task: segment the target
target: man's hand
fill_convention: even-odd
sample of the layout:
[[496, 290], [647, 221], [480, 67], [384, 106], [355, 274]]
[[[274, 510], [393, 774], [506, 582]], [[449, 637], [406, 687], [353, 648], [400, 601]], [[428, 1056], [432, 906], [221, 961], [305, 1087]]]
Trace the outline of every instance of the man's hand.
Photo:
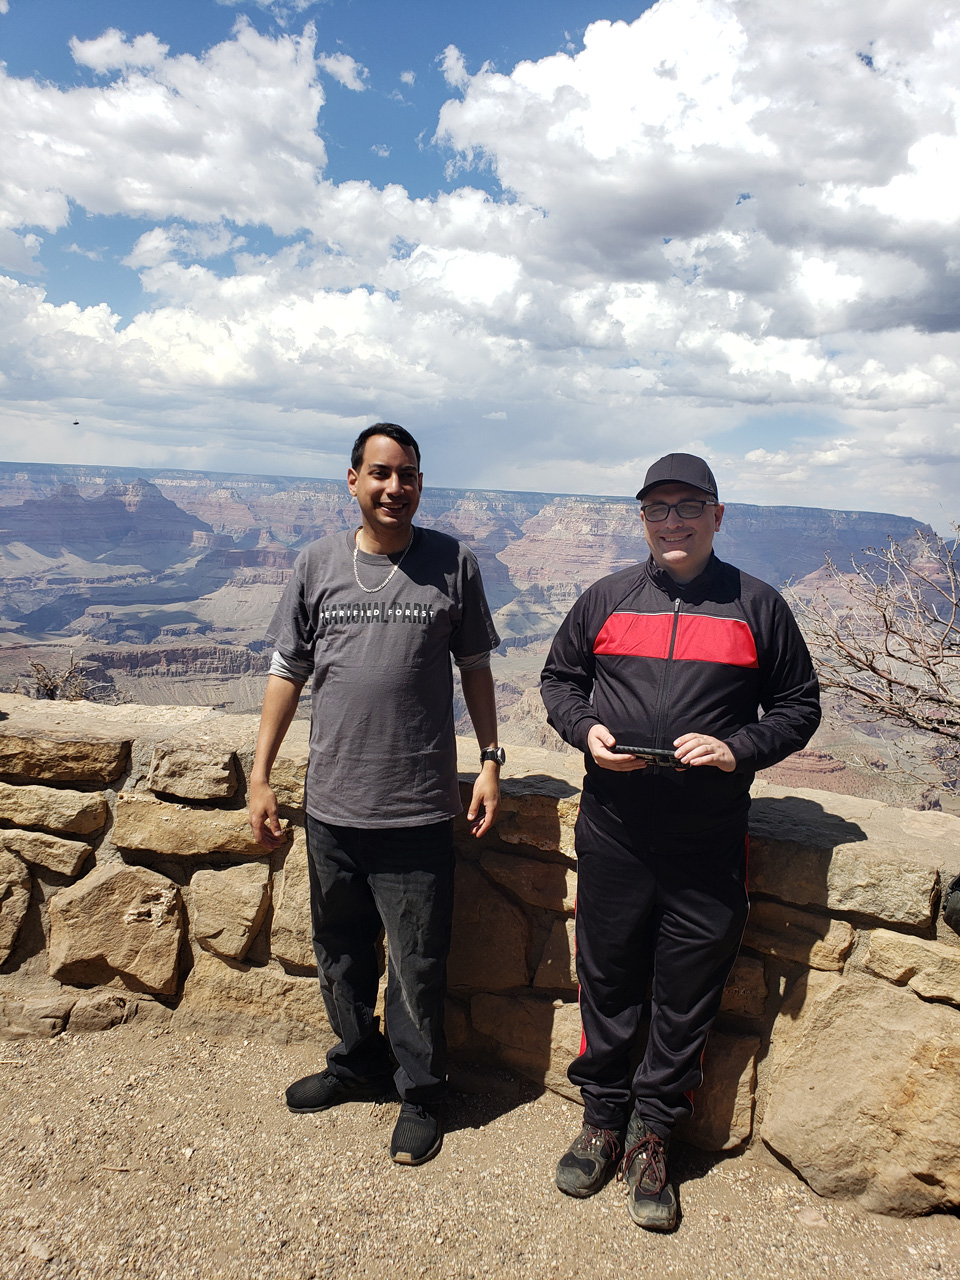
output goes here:
[[717, 767], [725, 772], [733, 772], [736, 767], [736, 761], [728, 745], [724, 742], [708, 735], [693, 733], [687, 733], [674, 740], [675, 753], [684, 765], [692, 767], [707, 765]]
[[255, 839], [260, 843], [272, 849], [278, 848], [285, 843], [287, 836], [283, 831], [280, 822], [275, 792], [269, 784], [261, 782], [251, 782], [250, 787], [248, 814], [249, 820]]
[[604, 725], [593, 725], [587, 734], [587, 746], [594, 760], [600, 767], [620, 772], [633, 771], [646, 768], [646, 762], [632, 755], [616, 754], [608, 749], [617, 744], [614, 736]]
[[492, 827], [500, 807], [499, 765], [492, 761], [485, 761], [474, 783], [470, 806], [467, 813], [467, 820], [472, 834], [478, 839]]

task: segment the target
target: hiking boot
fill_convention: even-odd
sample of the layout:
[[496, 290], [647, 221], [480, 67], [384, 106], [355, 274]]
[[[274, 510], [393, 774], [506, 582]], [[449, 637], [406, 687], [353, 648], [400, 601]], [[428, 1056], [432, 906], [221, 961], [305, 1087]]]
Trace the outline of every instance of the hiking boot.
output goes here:
[[313, 1113], [325, 1110], [346, 1102], [380, 1100], [389, 1096], [393, 1084], [389, 1076], [369, 1080], [345, 1079], [336, 1076], [327, 1069], [296, 1081], [287, 1088], [285, 1096], [288, 1109], [296, 1113]]
[[393, 1161], [399, 1164], [415, 1166], [424, 1163], [434, 1157], [441, 1148], [443, 1137], [439, 1106], [426, 1106], [403, 1101], [392, 1136], [390, 1151]]
[[619, 1159], [623, 1149], [623, 1130], [600, 1129], [584, 1123], [579, 1134], [558, 1163], [555, 1178], [557, 1188], [563, 1193], [579, 1198], [589, 1197], [601, 1189]]
[[666, 1156], [670, 1141], [669, 1137], [665, 1139], [648, 1127], [635, 1112], [629, 1122], [625, 1142], [625, 1152], [617, 1177], [626, 1183], [629, 1192], [628, 1209], [631, 1219], [643, 1229], [663, 1232], [674, 1230], [678, 1217], [678, 1204], [676, 1192], [668, 1179]]

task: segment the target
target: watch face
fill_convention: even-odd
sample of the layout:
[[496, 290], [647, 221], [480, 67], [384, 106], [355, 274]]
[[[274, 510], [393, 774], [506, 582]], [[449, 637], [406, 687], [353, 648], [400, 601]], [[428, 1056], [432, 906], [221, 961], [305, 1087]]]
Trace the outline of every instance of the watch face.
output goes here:
[[505, 762], [506, 758], [505, 748], [501, 747], [484, 749], [481, 753], [481, 762], [493, 761], [502, 766]]

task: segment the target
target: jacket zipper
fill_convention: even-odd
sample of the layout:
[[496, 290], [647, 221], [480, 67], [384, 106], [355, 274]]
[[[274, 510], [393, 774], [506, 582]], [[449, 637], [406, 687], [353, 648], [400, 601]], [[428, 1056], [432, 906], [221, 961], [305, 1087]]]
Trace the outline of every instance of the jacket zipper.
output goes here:
[[[664, 722], [667, 704], [667, 696], [671, 683], [672, 665], [678, 628], [681, 605], [681, 601], [679, 597], [674, 602], [673, 619], [669, 647], [659, 694], [655, 722], [655, 730], [654, 737], [656, 746], [670, 746], [663, 743]], [[655, 770], [659, 771], [660, 766], [653, 766]]]

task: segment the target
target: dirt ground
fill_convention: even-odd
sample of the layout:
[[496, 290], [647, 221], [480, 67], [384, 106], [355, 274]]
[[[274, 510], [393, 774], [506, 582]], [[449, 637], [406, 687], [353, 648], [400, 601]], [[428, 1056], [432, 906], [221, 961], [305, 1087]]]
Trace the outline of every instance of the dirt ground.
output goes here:
[[150, 1278], [154, 1280], [325, 1280], [329, 1277], [426, 1277], [430, 1280], [595, 1278], [646, 1274], [698, 1280], [873, 1277], [877, 1280], [960, 1280], [960, 1220], [951, 1214], [905, 1221], [871, 1216], [848, 1204], [822, 1200], [768, 1156], [748, 1153], [721, 1159], [678, 1145], [671, 1167], [680, 1184], [682, 1220], [677, 1232], [665, 1237], [640, 1232], [627, 1217], [623, 1186], [614, 1182], [588, 1202], [565, 1198], [553, 1188], [553, 1165], [580, 1125], [579, 1107], [505, 1076], [460, 1069], [449, 1104], [444, 1146], [436, 1160], [418, 1169], [393, 1166], [387, 1151], [397, 1105], [358, 1103], [317, 1116], [292, 1116], [282, 1103], [286, 1083], [322, 1065], [322, 1046], [198, 1033], [136, 1023], [96, 1035], [0, 1042], [4, 1121], [0, 1167], [0, 1272], [4, 1280]]

